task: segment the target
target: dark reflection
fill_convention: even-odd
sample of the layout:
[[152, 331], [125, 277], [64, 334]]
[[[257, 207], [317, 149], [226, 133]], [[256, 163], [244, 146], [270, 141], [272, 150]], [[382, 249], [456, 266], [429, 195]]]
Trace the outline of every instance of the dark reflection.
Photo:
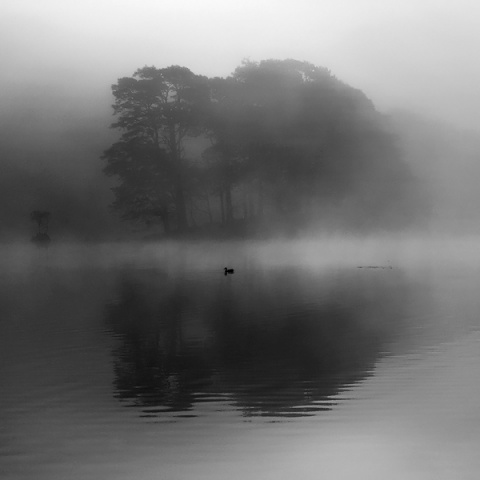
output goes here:
[[192, 386], [208, 382], [211, 375], [208, 364], [199, 352], [186, 348], [183, 336], [183, 319], [189, 299], [179, 282], [169, 285], [159, 285], [160, 292], [149, 290], [144, 286], [124, 277], [121, 283], [118, 303], [108, 306], [108, 320], [113, 329], [121, 338], [120, 346], [116, 352], [117, 359], [115, 363], [115, 384], [118, 397], [124, 399], [133, 399], [136, 405], [148, 407], [147, 413], [154, 415], [162, 411], [185, 411], [191, 409], [193, 403], [192, 394]]
[[180, 274], [170, 277], [157, 271], [123, 275], [119, 284], [117, 301], [107, 307], [107, 322], [118, 337], [119, 345], [115, 352], [115, 394], [129, 405], [139, 407], [143, 416], [180, 415], [195, 415], [199, 412], [195, 406], [202, 402], [226, 399], [230, 408], [240, 409], [245, 416], [260, 415], [277, 417], [310, 415], [320, 410], [331, 408], [340, 389], [359, 381], [368, 375], [386, 345], [401, 325], [409, 293], [399, 273], [394, 271], [347, 271], [332, 276], [293, 269], [273, 272], [252, 271], [230, 277], [197, 273], [186, 276]]

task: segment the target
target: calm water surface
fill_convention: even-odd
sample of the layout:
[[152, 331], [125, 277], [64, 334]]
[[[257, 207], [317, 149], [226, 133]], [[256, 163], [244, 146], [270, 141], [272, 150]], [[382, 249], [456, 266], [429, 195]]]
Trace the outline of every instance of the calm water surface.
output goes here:
[[[151, 246], [143, 247], [56, 247], [47, 252], [14, 247], [3, 252], [0, 279], [0, 465], [1, 479], [285, 479], [296, 478], [375, 479], [478, 479], [480, 468], [480, 264], [457, 257], [450, 262], [436, 258], [392, 256], [392, 251], [336, 252], [310, 246], [274, 248], [260, 245], [248, 249], [238, 246]], [[223, 265], [236, 266], [235, 275], [223, 276]]]

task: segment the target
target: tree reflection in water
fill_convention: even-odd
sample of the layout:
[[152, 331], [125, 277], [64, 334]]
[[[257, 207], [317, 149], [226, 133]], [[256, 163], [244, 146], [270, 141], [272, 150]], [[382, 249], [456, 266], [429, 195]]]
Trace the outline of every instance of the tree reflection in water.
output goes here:
[[106, 308], [107, 322], [120, 343], [114, 352], [116, 397], [141, 410], [142, 416], [183, 415], [196, 415], [198, 402], [228, 397], [230, 408], [240, 409], [245, 416], [259, 415], [277, 417], [303, 416], [327, 409], [335, 402], [334, 397], [341, 389], [358, 381], [368, 375], [386, 344], [401, 326], [400, 319], [405, 318], [407, 288], [399, 273], [387, 272], [349, 273], [335, 277], [333, 281], [308, 271], [278, 271], [272, 281], [262, 272], [249, 272], [241, 281], [239, 276], [220, 279], [199, 273], [187, 277], [179, 274], [172, 278], [159, 271], [124, 274], [119, 283], [117, 300]]

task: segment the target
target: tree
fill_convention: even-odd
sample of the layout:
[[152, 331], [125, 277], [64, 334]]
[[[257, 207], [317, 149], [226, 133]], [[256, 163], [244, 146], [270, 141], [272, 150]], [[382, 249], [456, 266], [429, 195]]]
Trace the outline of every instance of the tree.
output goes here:
[[[114, 191], [117, 199], [114, 207], [129, 211], [140, 198], [139, 193], [146, 184], [136, 178], [134, 171], [145, 169], [158, 180], [155, 185], [147, 181], [149, 193], [145, 205], [149, 205], [148, 209], [161, 211], [164, 221], [172, 199], [178, 230], [183, 231], [188, 227], [186, 211], [184, 174], [185, 170], [184, 140], [188, 136], [197, 136], [201, 131], [201, 120], [209, 101], [208, 91], [205, 79], [192, 73], [188, 68], [177, 66], [165, 68], [145, 67], [136, 71], [133, 77], [122, 77], [112, 88], [115, 99], [114, 110], [117, 120], [111, 127], [122, 129], [123, 133], [120, 141], [104, 153], [103, 158], [107, 161], [106, 174], [119, 175], [123, 183]], [[149, 165], [145, 168], [145, 160]], [[153, 195], [153, 189], [158, 190]]]
[[51, 240], [48, 234], [48, 229], [50, 216], [50, 212], [46, 211], [40, 211], [36, 210], [31, 212], [30, 218], [33, 222], [37, 223], [38, 229], [37, 233], [32, 237], [32, 241], [38, 245], [43, 246], [48, 246]]
[[[328, 90], [335, 86], [335, 80], [327, 69], [316, 67], [306, 62], [269, 60], [258, 63], [246, 61], [228, 79], [213, 79], [211, 83], [213, 103], [210, 125], [210, 133], [219, 162], [215, 171], [223, 172], [225, 193], [229, 195], [233, 185], [242, 185], [243, 201], [244, 217], [262, 217], [266, 201], [283, 217], [290, 210], [298, 212], [301, 207], [301, 199], [308, 185], [310, 194], [315, 183], [318, 153], [314, 143], [324, 136], [320, 130], [307, 124], [306, 113], [310, 103], [303, 104], [304, 98], [312, 92], [311, 85]], [[324, 110], [319, 107], [315, 112], [316, 117], [326, 116]], [[234, 182], [228, 182], [227, 178], [234, 178]], [[253, 204], [256, 200], [256, 210]]]
[[[187, 205], [191, 226], [199, 225], [195, 213], [201, 212], [210, 224], [217, 213], [210, 202], [211, 194], [217, 197], [222, 224], [233, 228], [238, 212], [243, 210], [243, 224], [274, 227], [294, 231], [321, 220], [325, 223], [332, 218], [337, 226], [357, 226], [392, 225], [401, 217], [408, 218], [408, 203], [402, 203], [402, 198], [414, 183], [383, 117], [362, 92], [339, 81], [325, 68], [294, 60], [266, 60], [261, 62], [243, 62], [230, 77], [206, 79], [183, 67], [174, 66], [162, 69], [143, 67], [131, 77], [120, 79], [113, 89], [117, 122], [112, 126], [123, 131], [121, 139], [103, 154], [108, 164], [103, 171], [120, 179], [120, 184], [114, 188], [115, 200], [113, 207], [122, 212], [122, 217], [150, 222], [160, 219], [168, 233], [171, 218], [181, 232], [188, 228]], [[188, 155], [192, 142], [196, 142], [197, 158]]]
[[232, 190], [241, 180], [243, 165], [247, 158], [246, 146], [248, 143], [247, 138], [251, 138], [255, 134], [248, 116], [249, 105], [245, 97], [241, 84], [232, 78], [225, 79], [216, 77], [209, 81], [210, 92], [212, 101], [208, 117], [206, 121], [206, 131], [212, 145], [203, 151], [203, 158], [214, 185], [214, 190], [220, 201], [222, 222], [228, 225], [232, 223], [234, 218], [233, 209]]
[[30, 216], [31, 220], [37, 223], [38, 228], [38, 232], [36, 233], [43, 233], [48, 234], [48, 229], [49, 219], [51, 214], [47, 211], [40, 211], [36, 210], [31, 212]]
[[[234, 71], [231, 80], [240, 85], [236, 90], [241, 92], [245, 115], [237, 127], [237, 131], [244, 131], [242, 150], [246, 159], [245, 180], [255, 179], [258, 187], [257, 200], [268, 201], [277, 216], [291, 225], [308, 223], [317, 219], [326, 205], [346, 205], [352, 202], [364, 209], [356, 208], [357, 218], [371, 218], [375, 223], [375, 212], [382, 212], [381, 222], [388, 217], [388, 209], [398, 202], [399, 189], [391, 186], [405, 184], [412, 181], [407, 167], [400, 155], [393, 136], [386, 128], [384, 118], [375, 111], [373, 104], [362, 92], [339, 81], [325, 68], [294, 60], [267, 60], [259, 63], [246, 61]], [[350, 221], [350, 208], [336, 211]], [[246, 129], [241, 123], [249, 124]]]
[[151, 143], [137, 138], [116, 143], [103, 155], [108, 159], [108, 163], [103, 172], [110, 176], [119, 176], [120, 184], [112, 189], [115, 195], [115, 200], [112, 205], [113, 209], [120, 212], [123, 219], [128, 220], [141, 221], [149, 225], [160, 219], [166, 234], [170, 233], [170, 220], [171, 214], [175, 209], [174, 180], [174, 173], [165, 150], [157, 147]]

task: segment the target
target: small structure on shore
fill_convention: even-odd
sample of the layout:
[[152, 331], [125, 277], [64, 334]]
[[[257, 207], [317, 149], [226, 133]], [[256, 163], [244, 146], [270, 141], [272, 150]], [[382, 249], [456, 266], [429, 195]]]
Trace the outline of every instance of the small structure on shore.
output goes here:
[[36, 222], [38, 226], [38, 230], [36, 234], [30, 240], [38, 246], [44, 247], [48, 247], [51, 241], [51, 239], [48, 233], [48, 229], [50, 216], [50, 212], [46, 211], [40, 211], [36, 210], [30, 213], [30, 217], [32, 221]]

